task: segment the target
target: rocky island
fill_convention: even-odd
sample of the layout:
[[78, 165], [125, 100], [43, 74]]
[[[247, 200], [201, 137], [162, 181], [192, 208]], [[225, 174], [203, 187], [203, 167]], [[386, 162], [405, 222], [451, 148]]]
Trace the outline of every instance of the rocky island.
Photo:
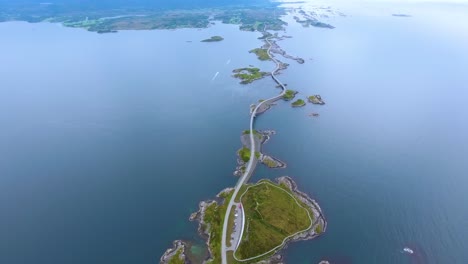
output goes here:
[[[276, 133], [273, 130], [261, 131], [254, 130], [253, 132], [255, 136], [255, 149], [260, 150], [255, 153], [255, 159], [270, 168], [286, 168], [286, 163], [274, 157], [262, 153], [262, 146], [272, 138], [270, 137]], [[237, 166], [234, 172], [234, 176], [241, 176], [245, 171], [247, 162], [250, 160], [251, 151], [250, 134], [250, 130], [246, 130], [242, 132], [241, 138], [242, 148], [238, 150], [237, 155], [238, 155], [237, 162]]]
[[[296, 183], [289, 177], [280, 177], [274, 182], [267, 180], [261, 180], [257, 183], [244, 185], [235, 200], [243, 205], [243, 213], [245, 217], [245, 227], [237, 248], [228, 252], [230, 259], [250, 263], [280, 263], [282, 258], [280, 251], [289, 243], [297, 241], [313, 239], [326, 231], [327, 223], [319, 205], [306, 194], [298, 190]], [[207, 240], [208, 254], [202, 263], [221, 263], [219, 254], [220, 250], [220, 238], [227, 202], [231, 198], [233, 189], [229, 188], [219, 193], [216, 200], [203, 201], [199, 205], [199, 211], [190, 216], [190, 221], [199, 221], [199, 234]], [[173, 245], [161, 258], [160, 263], [168, 264], [189, 263], [195, 263], [186, 252], [188, 242], [176, 241]], [[234, 228], [234, 221], [230, 224]]]
[[249, 53], [253, 53], [257, 55], [258, 59], [263, 61], [271, 59], [267, 51], [267, 49], [261, 48], [255, 48], [257, 49], [250, 50]]
[[305, 101], [302, 99], [297, 99], [295, 102], [291, 103], [291, 106], [294, 107], [301, 107], [306, 105]]
[[320, 95], [313, 95], [308, 97], [308, 101], [313, 104], [315, 104], [324, 105], [325, 103], [322, 99]]
[[241, 80], [240, 84], [248, 84], [254, 81], [262, 78], [270, 74], [266, 72], [261, 72], [259, 68], [251, 67], [247, 67], [245, 68], [241, 68], [233, 70], [234, 75], [233, 76]]
[[223, 41], [224, 39], [223, 37], [219, 36], [212, 36], [211, 38], [202, 40], [201, 42], [216, 42]]
[[289, 101], [293, 99], [294, 99], [295, 95], [299, 92], [292, 90], [286, 90], [284, 95], [283, 98], [285, 101]]

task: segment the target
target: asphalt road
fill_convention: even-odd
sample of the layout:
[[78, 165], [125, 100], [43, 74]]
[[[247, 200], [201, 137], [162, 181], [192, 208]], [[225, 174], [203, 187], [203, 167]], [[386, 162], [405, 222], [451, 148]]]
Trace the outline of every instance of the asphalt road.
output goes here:
[[222, 264], [227, 264], [227, 254], [226, 252], [228, 249], [226, 245], [227, 228], [229, 215], [235, 199], [241, 187], [245, 184], [252, 174], [256, 166], [257, 160], [255, 156], [256, 148], [255, 150], [254, 127], [254, 121], [258, 110], [260, 106], [266, 103], [270, 103], [275, 101], [283, 97], [285, 93], [286, 88], [275, 75], [275, 73], [280, 67], [280, 62], [272, 56], [271, 51], [272, 46], [268, 37], [265, 41], [270, 45], [267, 51], [271, 59], [276, 63], [276, 68], [270, 73], [275, 82], [282, 88], [282, 92], [278, 95], [261, 102], [255, 107], [254, 111], [252, 111], [250, 119], [250, 132], [251, 152], [250, 159], [248, 163], [247, 167], [244, 173], [237, 183], [233, 194], [231, 198], [227, 207], [223, 225], [222, 239], [221, 244], [221, 254]]

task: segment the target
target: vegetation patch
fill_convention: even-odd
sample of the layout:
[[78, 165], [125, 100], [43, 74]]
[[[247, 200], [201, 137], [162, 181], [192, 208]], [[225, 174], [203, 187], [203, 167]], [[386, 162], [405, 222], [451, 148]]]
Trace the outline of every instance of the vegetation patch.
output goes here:
[[240, 158], [245, 162], [248, 162], [250, 159], [251, 154], [251, 150], [249, 148], [243, 147], [244, 148], [240, 149], [238, 153]]
[[231, 245], [231, 238], [234, 225], [234, 222], [235, 206], [231, 208], [231, 210], [230, 215], [228, 219], [227, 233], [226, 240], [226, 244], [229, 248]]
[[284, 10], [279, 8], [273, 7], [255, 7], [257, 8], [247, 9], [245, 8], [236, 10], [232, 8], [220, 14], [214, 15], [214, 20], [220, 20], [224, 23], [231, 24], [240, 24], [240, 30], [247, 31], [264, 31], [265, 27], [268, 30], [283, 30], [285, 25], [287, 25], [287, 23], [280, 19], [280, 16], [285, 14]]
[[200, 41], [203, 42], [218, 42], [224, 40], [224, 38], [220, 36], [212, 36], [211, 38]]
[[267, 49], [257, 48], [256, 49], [250, 50], [249, 53], [253, 53], [257, 55], [258, 59], [263, 61], [272, 59], [268, 53]]
[[322, 231], [322, 227], [319, 223], [317, 226], [316, 224], [315, 231], [316, 234], [321, 234], [323, 230]]
[[231, 198], [233, 191], [221, 194], [221, 198], [223, 198], [225, 202], [221, 205], [214, 203], [207, 207], [205, 213], [203, 220], [204, 222], [203, 229], [205, 230], [209, 228], [208, 232], [209, 234], [209, 248], [212, 255], [211, 261], [207, 263], [221, 263], [221, 255], [220, 257], [221, 249], [221, 245], [222, 231], [225, 214], [227, 208], [228, 202]]
[[238, 259], [246, 259], [255, 257], [270, 251], [281, 245], [284, 239], [296, 233], [306, 229], [312, 224], [307, 209], [297, 202], [290, 190], [284, 189], [268, 181], [262, 181], [262, 182], [247, 189], [241, 198], [246, 217], [246, 225], [243, 237], [240, 245], [235, 254]]
[[284, 95], [283, 98], [284, 100], [288, 101], [293, 99], [297, 93], [297, 91], [291, 90], [286, 90]]
[[301, 107], [305, 105], [306, 104], [304, 100], [300, 99], [297, 100], [291, 104], [293, 107]]
[[234, 76], [235, 77], [242, 80], [240, 84], [247, 84], [259, 79], [263, 78], [265, 76], [269, 74], [265, 72], [261, 72], [259, 68], [249, 67], [246, 68], [241, 68], [233, 70]]
[[277, 162], [268, 157], [267, 157], [265, 158], [264, 158], [262, 162], [268, 167], [270, 168], [274, 168], [277, 167]]
[[261, 154], [259, 154], [261, 153], [257, 151], [255, 152], [255, 156], [258, 160], [259, 159]]
[[320, 95], [312, 95], [308, 97], [308, 100], [310, 103], [324, 105], [322, 104], [326, 104], [325, 103], [322, 99]]
[[185, 264], [185, 261], [181, 258], [182, 250], [183, 249], [179, 249], [176, 254], [172, 257], [168, 263], [171, 264]]

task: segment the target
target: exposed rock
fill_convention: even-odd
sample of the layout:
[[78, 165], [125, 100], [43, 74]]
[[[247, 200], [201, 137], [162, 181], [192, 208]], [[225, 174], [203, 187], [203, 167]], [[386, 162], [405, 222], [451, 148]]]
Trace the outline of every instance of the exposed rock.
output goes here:
[[[314, 215], [315, 222], [313, 223], [312, 228], [306, 231], [295, 236], [290, 240], [291, 242], [296, 241], [307, 240], [312, 239], [322, 234], [326, 231], [327, 223], [320, 207], [316, 201], [312, 199], [306, 194], [298, 190], [297, 185], [290, 177], [285, 176], [276, 179], [279, 184], [285, 184], [294, 193], [296, 197], [310, 208]], [[318, 230], [317, 226], [321, 226]]]
[[325, 103], [322, 99], [320, 95], [311, 95], [313, 96], [309, 96], [308, 99], [309, 102], [315, 104], [324, 105]]
[[167, 249], [163, 256], [162, 256], [160, 260], [160, 264], [168, 264], [171, 260], [173, 258], [180, 252], [180, 259], [184, 261], [186, 264], [190, 263], [187, 258], [185, 252], [185, 251], [187, 247], [186, 243], [180, 240], [177, 240], [173, 242], [173, 247], [169, 249]]
[[208, 250], [209, 255], [205, 261], [203, 262], [205, 263], [209, 261], [211, 259], [212, 253], [209, 246], [210, 240], [210, 225], [204, 221], [206, 209], [211, 205], [215, 203], [219, 205], [220, 205], [225, 202], [224, 199], [221, 198], [224, 193], [226, 193], [230, 192], [234, 190], [234, 188], [226, 188], [216, 195], [217, 201], [213, 200], [203, 201], [199, 203], [199, 210], [196, 212], [191, 214], [191, 215], [189, 219], [191, 221], [198, 221], [199, 225], [198, 226], [198, 231], [199, 235], [203, 238], [206, 239], [206, 243]]
[[[257, 160], [268, 166], [268, 163], [273, 166], [269, 168], [284, 168], [287, 166], [286, 163], [276, 158], [262, 153], [262, 145], [269, 141], [272, 135], [276, 133], [274, 130], [256, 131], [255, 138], [255, 149], [261, 154]], [[237, 153], [238, 154], [237, 161], [237, 166], [233, 174], [235, 176], [240, 177], [245, 171], [248, 162], [243, 161], [239, 155], [240, 148]], [[250, 134], [242, 134], [241, 137], [242, 148], [246, 148], [251, 149]]]

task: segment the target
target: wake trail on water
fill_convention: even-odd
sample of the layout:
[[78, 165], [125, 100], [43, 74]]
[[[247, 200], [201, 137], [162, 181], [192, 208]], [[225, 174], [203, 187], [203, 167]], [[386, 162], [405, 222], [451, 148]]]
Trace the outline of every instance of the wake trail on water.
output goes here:
[[219, 74], [219, 72], [216, 72], [214, 76], [211, 81], [214, 81], [217, 77]]

